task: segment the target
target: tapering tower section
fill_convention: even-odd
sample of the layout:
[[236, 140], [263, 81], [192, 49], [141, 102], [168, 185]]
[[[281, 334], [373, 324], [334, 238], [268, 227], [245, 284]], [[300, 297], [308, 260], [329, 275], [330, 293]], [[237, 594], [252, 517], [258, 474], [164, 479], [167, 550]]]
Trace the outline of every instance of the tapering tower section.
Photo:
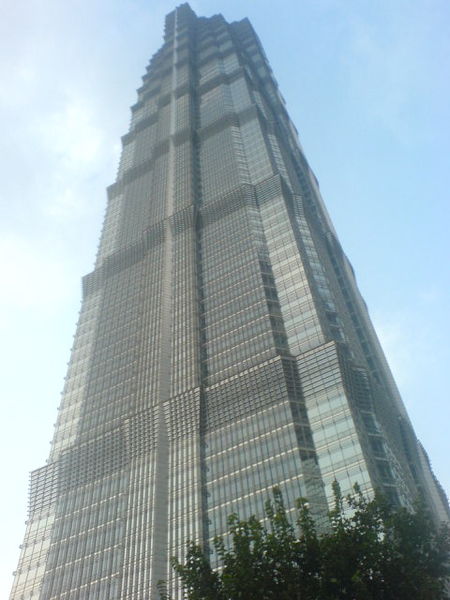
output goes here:
[[11, 600], [156, 600], [158, 580], [167, 580], [173, 597], [181, 597], [170, 572], [168, 557], [182, 556], [187, 538], [205, 542], [225, 530], [229, 513], [260, 515], [272, 487], [278, 484], [290, 509], [299, 495], [308, 497], [318, 519], [325, 515], [335, 477], [346, 494], [356, 481], [369, 494], [378, 486], [396, 502], [407, 505], [422, 492], [436, 515], [446, 516], [448, 508], [414, 434], [357, 289], [351, 267], [341, 249], [258, 38], [247, 20], [228, 24], [221, 15], [198, 19], [186, 3], [167, 15], [164, 44], [150, 62], [132, 112], [130, 131], [123, 137], [123, 149], [116, 182], [108, 190], [108, 204], [94, 271], [83, 278], [83, 301], [48, 464], [32, 473], [29, 518]]

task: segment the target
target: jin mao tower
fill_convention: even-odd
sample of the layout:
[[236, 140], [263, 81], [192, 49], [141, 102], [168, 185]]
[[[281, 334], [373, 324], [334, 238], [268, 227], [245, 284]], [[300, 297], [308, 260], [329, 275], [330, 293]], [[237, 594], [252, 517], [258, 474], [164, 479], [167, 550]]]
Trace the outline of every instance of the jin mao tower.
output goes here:
[[331, 485], [335, 477], [346, 494], [357, 481], [366, 494], [380, 487], [393, 501], [408, 506], [418, 494], [423, 494], [437, 518], [444, 518], [448, 507], [412, 429], [355, 282], [353, 271], [339, 243], [261, 45], [248, 20], [228, 24], [221, 15], [201, 19], [184, 3], [166, 17], [164, 44], [151, 60], [134, 104], [129, 132], [122, 138], [123, 148], [116, 182], [108, 188], [108, 203], [94, 271], [83, 277], [83, 301], [48, 463], [32, 473], [28, 525], [10, 600], [139, 600], [157, 597], [156, 582], [169, 579], [171, 593], [178, 594], [167, 563], [170, 555], [182, 556], [187, 538], [206, 541], [226, 528], [226, 516], [260, 514], [273, 486], [279, 485], [290, 508], [298, 496], [307, 496], [319, 520], [332, 498]]

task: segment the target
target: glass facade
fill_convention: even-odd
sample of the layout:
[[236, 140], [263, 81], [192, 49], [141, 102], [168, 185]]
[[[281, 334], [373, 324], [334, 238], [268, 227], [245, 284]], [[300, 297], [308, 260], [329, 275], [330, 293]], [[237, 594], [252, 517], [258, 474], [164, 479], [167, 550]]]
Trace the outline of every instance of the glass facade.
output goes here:
[[355, 283], [352, 269], [338, 242], [260, 42], [247, 19], [229, 25], [221, 15], [199, 19], [186, 3], [167, 15], [164, 44], [150, 62], [132, 112], [130, 131], [122, 138], [123, 148], [116, 182], [108, 188], [108, 203], [94, 271], [83, 278], [83, 301], [48, 464], [31, 474], [29, 521], [10, 600], [138, 600], [157, 597], [156, 582], [165, 578], [174, 597], [181, 597], [168, 567], [168, 556], [183, 557], [186, 539], [204, 542], [225, 531], [227, 515], [261, 515], [272, 486], [280, 486], [290, 510], [299, 496], [307, 496], [319, 522], [332, 502], [331, 484], [336, 478], [346, 494], [356, 481], [369, 495], [377, 487], [406, 507], [422, 492], [437, 518], [445, 518], [449, 509], [410, 424]]

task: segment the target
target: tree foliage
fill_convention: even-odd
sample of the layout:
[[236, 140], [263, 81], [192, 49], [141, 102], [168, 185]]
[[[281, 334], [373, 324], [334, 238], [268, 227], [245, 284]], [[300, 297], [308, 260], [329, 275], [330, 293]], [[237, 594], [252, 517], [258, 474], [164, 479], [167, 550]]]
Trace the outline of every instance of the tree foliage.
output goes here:
[[318, 532], [305, 499], [300, 499], [297, 504], [296, 525], [291, 525], [279, 490], [274, 489], [273, 500], [266, 502], [266, 526], [253, 516], [245, 521], [232, 514], [229, 518], [228, 545], [222, 537], [214, 539], [214, 547], [219, 559], [220, 569], [214, 570], [210, 567], [209, 554], [198, 545], [189, 542], [185, 564], [173, 559], [173, 568], [180, 578], [187, 600], [446, 600], [445, 582], [450, 573], [449, 564], [450, 537], [448, 527], [436, 528], [422, 505], [418, 505], [413, 513], [403, 508], [395, 509], [382, 498], [366, 499], [356, 485], [353, 494], [344, 499], [336, 483], [335, 490], [335, 508], [330, 514], [330, 526], [326, 532]]

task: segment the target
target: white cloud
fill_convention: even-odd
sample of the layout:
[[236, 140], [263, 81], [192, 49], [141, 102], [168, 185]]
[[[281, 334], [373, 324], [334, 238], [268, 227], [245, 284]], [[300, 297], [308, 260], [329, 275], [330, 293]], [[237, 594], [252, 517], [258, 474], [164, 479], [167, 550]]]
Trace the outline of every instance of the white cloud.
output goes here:
[[[373, 319], [379, 338], [393, 372], [395, 378], [403, 394], [405, 401], [415, 403], [414, 409], [420, 411], [427, 410], [427, 405], [423, 403], [423, 397], [434, 397], [436, 393], [433, 378], [441, 367], [442, 362], [448, 353], [447, 332], [448, 326], [447, 311], [447, 295], [435, 285], [423, 290], [409, 298], [408, 304], [397, 308], [390, 308], [389, 312], [375, 312]], [[438, 328], [437, 323], [442, 325]]]
[[36, 241], [29, 241], [17, 235], [9, 234], [0, 238], [0, 255], [2, 259], [1, 268], [3, 292], [0, 298], [0, 314], [5, 318], [10, 318], [12, 312], [31, 309], [35, 312], [43, 311], [50, 313], [73, 293], [73, 283], [68, 268], [67, 258], [61, 257], [56, 249], [36, 244]]
[[102, 131], [95, 124], [95, 112], [86, 100], [78, 98], [69, 98], [61, 110], [50, 114], [37, 122], [36, 134], [41, 136], [42, 143], [49, 153], [55, 154], [65, 167], [74, 170], [80, 165], [88, 164], [98, 158], [103, 139]]
[[46, 169], [40, 180], [38, 197], [41, 209], [45, 215], [61, 220], [69, 220], [73, 223], [87, 214], [92, 203], [92, 194], [90, 183], [105, 165], [110, 166], [115, 151], [107, 145], [104, 130], [94, 124], [99, 120], [95, 105], [91, 104], [84, 98], [69, 98], [60, 110], [49, 113], [33, 123], [32, 137], [41, 147], [45, 159]]

